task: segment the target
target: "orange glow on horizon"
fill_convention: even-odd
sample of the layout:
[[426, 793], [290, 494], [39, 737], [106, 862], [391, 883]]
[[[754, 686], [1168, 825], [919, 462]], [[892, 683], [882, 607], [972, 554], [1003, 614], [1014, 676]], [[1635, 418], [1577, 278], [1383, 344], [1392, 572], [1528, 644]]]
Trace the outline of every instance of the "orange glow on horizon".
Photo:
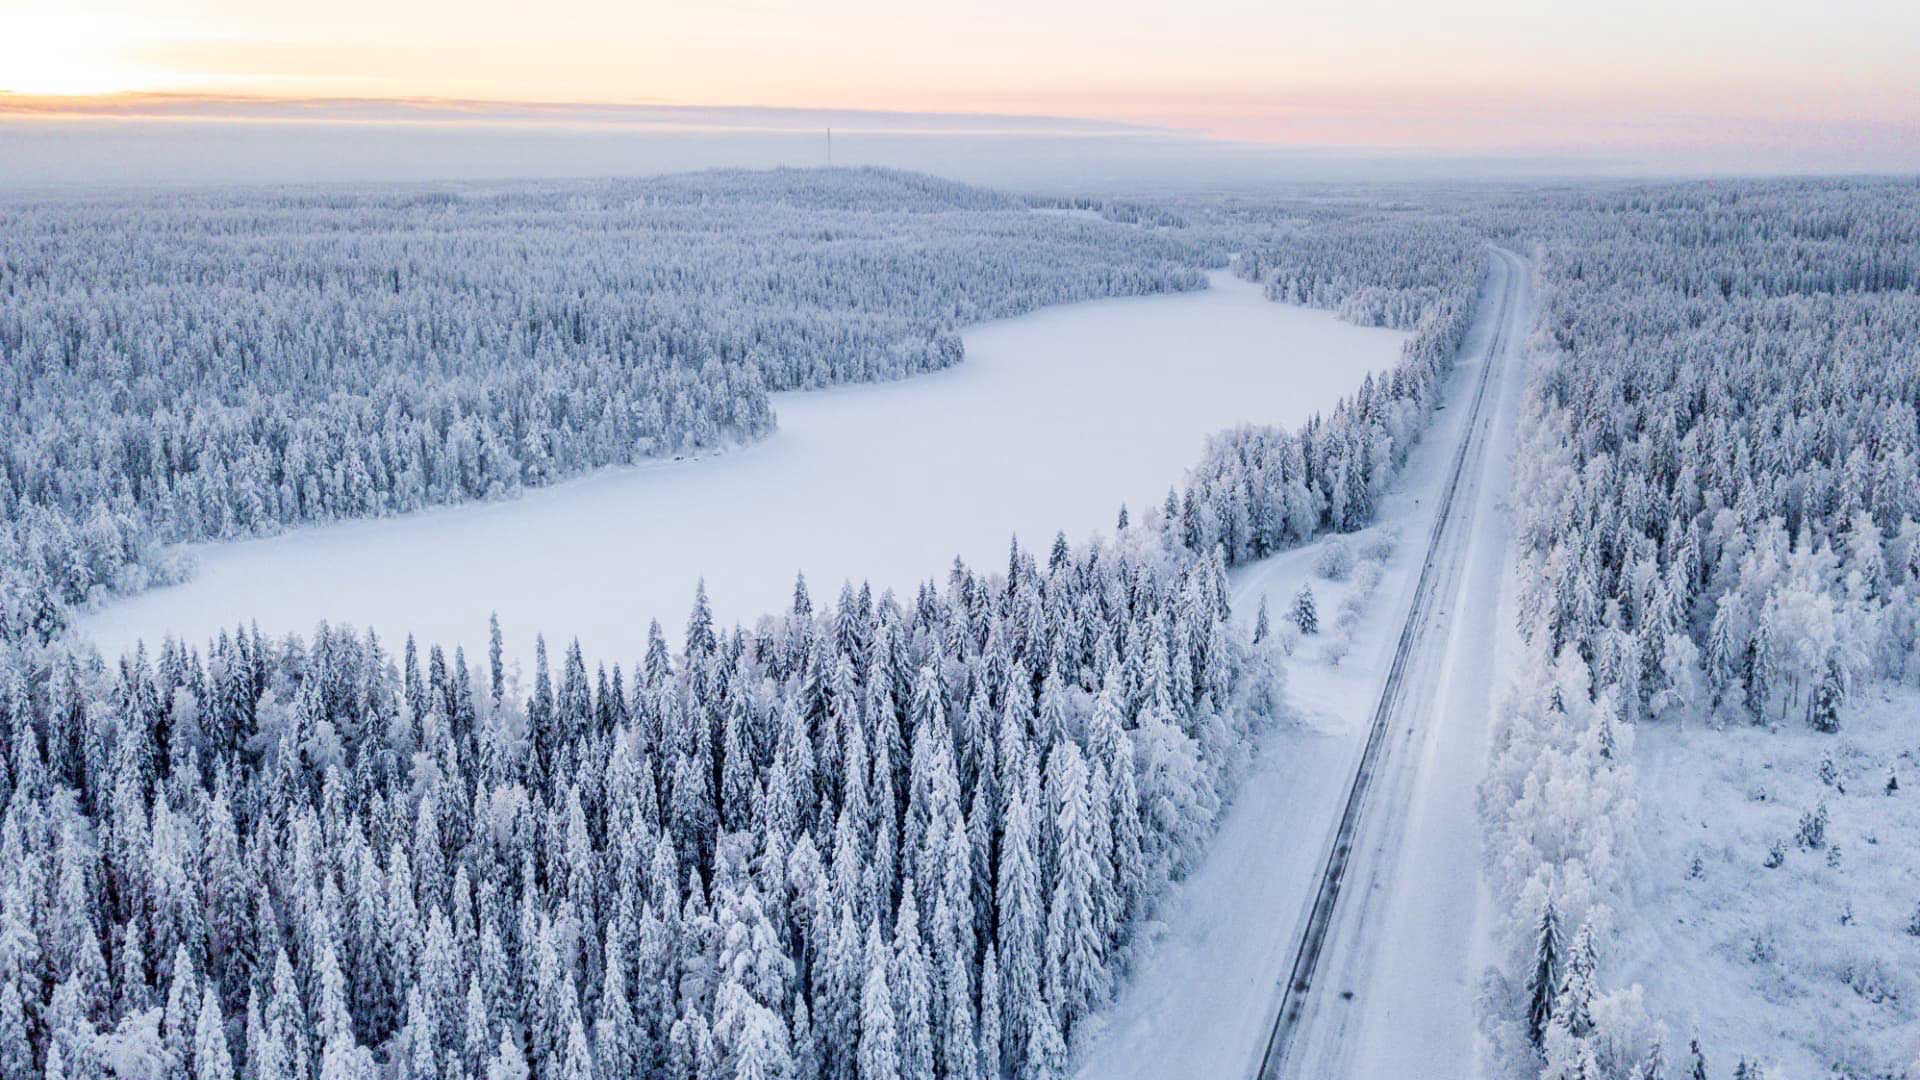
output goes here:
[[271, 0], [173, 0], [162, 15], [146, 0], [0, 0], [0, 115], [155, 115], [151, 100], [130, 108], [130, 93], [310, 100], [365, 99], [439, 103], [441, 119], [458, 119], [458, 102], [682, 104], [1076, 117], [1148, 125], [1236, 140], [1296, 145], [1477, 150], [1658, 144], [1759, 134], [1777, 140], [1841, 133], [1891, 144], [1920, 136], [1920, 7], [1865, 0], [1835, 0], [1844, 10], [1758, 12], [1733, 0], [1706, 0], [1679, 10], [1655, 0], [1544, 8], [1527, 0], [1455, 0], [1443, 10], [1391, 0], [1356, 0], [1337, 6], [1264, 0], [1190, 0], [1175, 18], [1144, 0], [982, 0], [934, 9], [869, 0], [820, 0], [804, 6], [754, 0], [580, 0], [535, 14], [510, 0], [331, 0], [326, 6]]

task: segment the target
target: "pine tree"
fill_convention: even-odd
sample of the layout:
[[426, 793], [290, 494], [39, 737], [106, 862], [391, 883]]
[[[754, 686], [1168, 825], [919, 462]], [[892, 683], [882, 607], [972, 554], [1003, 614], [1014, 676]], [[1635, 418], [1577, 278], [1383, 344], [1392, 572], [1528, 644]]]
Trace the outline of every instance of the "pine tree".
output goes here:
[[1576, 1038], [1584, 1039], [1594, 1029], [1591, 1008], [1597, 992], [1595, 947], [1591, 925], [1583, 923], [1567, 956], [1564, 977], [1554, 1008], [1554, 1020]]
[[489, 615], [488, 671], [490, 700], [496, 711], [502, 704], [505, 686], [505, 675], [503, 661], [503, 638], [496, 610]]
[[1020, 1073], [1021, 1080], [1064, 1080], [1067, 1069], [1067, 1048], [1056, 1019], [1053, 1005], [1043, 999], [1035, 1003], [1036, 1020], [1030, 1046]]
[[900, 1069], [903, 1076], [931, 1076], [934, 1068], [931, 1007], [932, 987], [924, 951], [912, 878], [908, 879], [902, 891], [893, 939], [893, 953], [887, 978], [893, 993], [893, 1015]]
[[1046, 950], [1047, 990], [1058, 1009], [1063, 1036], [1105, 991], [1104, 945], [1096, 923], [1097, 868], [1090, 829], [1092, 812], [1086, 770], [1077, 745], [1064, 741], [1054, 752], [1065, 757], [1060, 770], [1061, 783], [1054, 799], [1058, 806], [1056, 878], [1047, 917]]
[[613, 1080], [638, 1075], [642, 1072], [634, 1019], [626, 990], [625, 959], [620, 953], [618, 932], [610, 930], [606, 940], [603, 979], [593, 1031], [596, 1080]]
[[1010, 795], [1002, 841], [998, 882], [998, 951], [1001, 959], [1002, 999], [1008, 1010], [1003, 1036], [1007, 1056], [1017, 1061], [1025, 1049], [1030, 1006], [1041, 998], [1042, 930], [1043, 911], [1040, 898], [1040, 872], [1031, 820], [1038, 786], [1034, 768], [1029, 761], [1023, 782]]
[[773, 1012], [756, 1002], [751, 1004], [744, 1018], [734, 1056], [733, 1073], [734, 1080], [787, 1080], [794, 1072], [794, 1064], [788, 1042], [788, 1035]]
[[518, 1042], [511, 1031], [503, 1025], [498, 1048], [486, 1069], [485, 1080], [529, 1080], [529, 1069]]
[[1707, 1068], [1698, 1038], [1694, 1037], [1689, 1044], [1689, 1055], [1691, 1059], [1688, 1080], [1708, 1080], [1708, 1073]]
[[703, 659], [712, 654], [717, 645], [712, 613], [703, 578], [696, 585], [696, 596], [686, 632], [686, 651], [689, 658]]
[[1000, 990], [1000, 970], [995, 946], [988, 944], [982, 966], [978, 1032], [978, 1050], [977, 1059], [983, 1080], [997, 1080], [1002, 1075], [1005, 1065], [1003, 1030], [1004, 1007]]
[[1656, 1036], [1647, 1056], [1636, 1075], [1636, 1080], [1666, 1080], [1665, 1044], [1663, 1038]]
[[888, 953], [876, 926], [869, 930], [866, 947], [868, 956], [866, 976], [861, 1000], [858, 1045], [858, 1080], [902, 1080], [901, 1067], [891, 992], [887, 981]]
[[554, 1080], [594, 1080], [594, 1064], [589, 1048], [586, 1032], [576, 1009], [573, 1013], [568, 1024], [563, 1055], [560, 1060], [558, 1070], [550, 1074]]
[[190, 952], [183, 942], [176, 947], [173, 965], [173, 975], [163, 1013], [163, 1034], [168, 1057], [176, 1071], [170, 1074], [170, 1080], [178, 1080], [190, 1076], [195, 1044], [198, 1036], [201, 990]]
[[1825, 674], [1818, 684], [1809, 704], [1809, 723], [1815, 730], [1826, 733], [1837, 732], [1840, 726], [1840, 713], [1845, 701], [1845, 687], [1842, 674], [1838, 664], [1830, 660], [1826, 665]]
[[1263, 592], [1259, 603], [1252, 639], [1254, 645], [1262, 644], [1270, 634], [1267, 598]]
[[[194, 1080], [233, 1080], [233, 1065], [220, 1008], [215, 995], [202, 994], [194, 1041], [193, 1072]], [[255, 1075], [263, 1077], [270, 1075], [257, 1065], [253, 1067]], [[293, 1074], [282, 1071], [280, 1076], [296, 1076], [302, 1074]]]
[[1303, 635], [1314, 635], [1318, 633], [1318, 620], [1315, 600], [1309, 584], [1304, 584], [1295, 599], [1292, 615], [1293, 621]]
[[[0, 1075], [25, 1077], [33, 1074], [33, 1053], [28, 1034], [26, 1011], [16, 979], [9, 978], [0, 983]], [[186, 1071], [189, 1061], [176, 1058], [169, 1054], [170, 1062], [177, 1063], [178, 1072], [169, 1072], [169, 1080], [190, 1075]], [[190, 1038], [187, 1044], [190, 1050], [192, 1043]]]
[[1554, 1017], [1555, 1001], [1561, 984], [1563, 963], [1561, 932], [1556, 908], [1550, 896], [1542, 909], [1535, 936], [1534, 964], [1528, 978], [1528, 1036], [1536, 1049], [1543, 1046], [1547, 1029]]

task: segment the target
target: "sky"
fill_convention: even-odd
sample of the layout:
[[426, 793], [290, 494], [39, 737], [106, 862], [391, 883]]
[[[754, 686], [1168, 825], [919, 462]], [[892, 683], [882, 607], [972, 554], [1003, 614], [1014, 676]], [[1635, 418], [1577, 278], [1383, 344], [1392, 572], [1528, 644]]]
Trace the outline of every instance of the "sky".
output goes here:
[[125, 95], [167, 94], [170, 107], [243, 97], [796, 108], [1069, 117], [1137, 124], [1251, 146], [1464, 155], [1605, 155], [1641, 161], [1793, 162], [1793, 171], [1878, 171], [1920, 168], [1920, 3], [1842, 0], [1824, 3], [1499, 0], [1432, 2], [1361, 0], [987, 0], [938, 4], [877, 0], [600, 0], [541, 4], [487, 0], [0, 0], [0, 107], [15, 117], [45, 115], [48, 94], [66, 115], [78, 105], [125, 110]]

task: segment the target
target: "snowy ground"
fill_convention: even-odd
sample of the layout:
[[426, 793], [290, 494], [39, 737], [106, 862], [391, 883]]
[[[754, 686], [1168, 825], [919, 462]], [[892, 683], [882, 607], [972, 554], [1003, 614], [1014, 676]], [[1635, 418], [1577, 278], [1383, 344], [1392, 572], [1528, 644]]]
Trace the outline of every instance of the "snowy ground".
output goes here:
[[1327, 313], [1268, 302], [1252, 284], [1217, 273], [1207, 292], [1070, 305], [968, 330], [966, 361], [955, 368], [901, 382], [775, 396], [781, 430], [760, 445], [704, 459], [606, 471], [507, 501], [307, 529], [283, 537], [201, 547], [194, 580], [105, 607], [79, 625], [108, 653], [170, 633], [201, 643], [224, 627], [255, 618], [268, 634], [310, 630], [320, 619], [375, 627], [390, 644], [408, 632], [482, 655], [488, 612], [498, 608], [510, 653], [526, 658], [535, 632], [580, 638], [588, 655], [611, 662], [638, 658], [652, 617], [677, 637], [702, 574], [723, 623], [786, 609], [797, 569], [820, 597], [857, 574], [900, 590], [943, 573], [956, 554], [993, 564], [1003, 561], [1010, 534], [1040, 549], [1062, 528], [1075, 539], [1111, 527], [1117, 506], [1156, 501], [1200, 455], [1205, 435], [1243, 420], [1295, 424], [1357, 388], [1365, 372], [1390, 368], [1406, 335], [1345, 324]]
[[[1494, 320], [1483, 315], [1448, 389], [1448, 404], [1411, 457], [1396, 491], [1382, 504], [1379, 525], [1346, 539], [1358, 551], [1383, 532], [1399, 536], [1374, 597], [1351, 632], [1352, 650], [1337, 667], [1325, 662], [1325, 641], [1337, 632], [1338, 611], [1360, 579], [1336, 585], [1313, 575], [1319, 544], [1285, 553], [1235, 572], [1236, 612], [1249, 620], [1264, 593], [1276, 628], [1301, 584], [1311, 580], [1324, 628], [1319, 638], [1304, 638], [1287, 666], [1287, 696], [1296, 719], [1268, 734], [1256, 763], [1195, 873], [1165, 895], [1121, 997], [1078, 1035], [1077, 1074], [1085, 1080], [1247, 1076], [1257, 1069], [1322, 864], [1425, 557], [1437, 492], [1451, 464]], [[1453, 636], [1466, 644], [1442, 665], [1436, 719], [1407, 752], [1419, 761], [1405, 816], [1405, 856], [1386, 870], [1407, 880], [1380, 909], [1378, 938], [1394, 946], [1378, 949], [1362, 1037], [1350, 1041], [1349, 1076], [1468, 1076], [1475, 1051], [1471, 983], [1477, 972], [1478, 826], [1472, 797], [1484, 760], [1484, 711], [1473, 704], [1495, 685], [1496, 609], [1504, 552], [1507, 455], [1522, 374], [1511, 361], [1487, 406], [1495, 410], [1477, 513], [1493, 534], [1472, 546], [1461, 574], [1469, 601], [1454, 606]], [[1407, 944], [1421, 936], [1436, 940], [1426, 949]]]
[[[1836, 735], [1821, 734], [1791, 720], [1771, 731], [1741, 724], [1717, 731], [1703, 725], [1641, 724], [1635, 731], [1634, 766], [1640, 806], [1630, 880], [1632, 912], [1621, 919], [1614, 968], [1621, 983], [1642, 983], [1651, 1013], [1665, 1020], [1679, 1046], [1697, 1030], [1717, 1075], [1743, 1057], [1768, 1063], [1773, 1077], [1895, 1077], [1920, 1059], [1920, 937], [1909, 930], [1920, 902], [1920, 744], [1913, 721], [1920, 715], [1920, 693], [1875, 688], [1857, 696]], [[1797, 843], [1801, 819], [1824, 803], [1830, 814], [1821, 848]], [[1784, 858], [1777, 868], [1764, 865], [1777, 842]], [[1832, 762], [1831, 780], [1823, 779], [1822, 761]], [[1890, 776], [1900, 788], [1887, 794]]]

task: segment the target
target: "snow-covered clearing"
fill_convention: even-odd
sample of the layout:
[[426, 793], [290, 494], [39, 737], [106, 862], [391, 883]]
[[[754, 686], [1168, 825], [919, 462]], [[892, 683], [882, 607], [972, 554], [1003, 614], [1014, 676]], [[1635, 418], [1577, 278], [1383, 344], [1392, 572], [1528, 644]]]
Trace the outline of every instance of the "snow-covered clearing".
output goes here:
[[[1258, 1066], [1333, 831], [1414, 594], [1437, 501], [1467, 420], [1467, 404], [1493, 336], [1493, 318], [1481, 316], [1447, 390], [1448, 403], [1409, 459], [1397, 489], [1381, 506], [1377, 525], [1344, 539], [1358, 552], [1388, 532], [1399, 536], [1373, 599], [1351, 631], [1352, 649], [1337, 666], [1326, 663], [1326, 642], [1338, 634], [1339, 610], [1360, 584], [1365, 565], [1346, 583], [1327, 582], [1312, 569], [1325, 541], [1244, 567], [1234, 574], [1236, 616], [1250, 622], [1263, 594], [1277, 633], [1301, 585], [1312, 584], [1322, 633], [1301, 640], [1286, 667], [1288, 700], [1297, 721], [1273, 730], [1197, 870], [1162, 898], [1129, 980], [1116, 1003], [1082, 1030], [1077, 1074], [1085, 1079], [1248, 1075]], [[1394, 894], [1381, 909], [1360, 1037], [1349, 1041], [1351, 1076], [1464, 1075], [1475, 1051], [1471, 983], [1477, 969], [1478, 835], [1472, 792], [1486, 757], [1478, 707], [1495, 683], [1495, 611], [1505, 552], [1507, 463], [1521, 374], [1512, 358], [1488, 394], [1493, 417], [1475, 514], [1494, 536], [1475, 540], [1464, 567], [1453, 632], [1463, 649], [1445, 663], [1435, 719], [1413, 732], [1420, 741], [1394, 750], [1420, 770], [1409, 799]], [[1516, 303], [1510, 327], [1523, 327], [1528, 314]], [[1407, 942], [1423, 935], [1434, 947], [1417, 949]], [[1334, 993], [1356, 988], [1329, 982]]]
[[[1770, 729], [1737, 723], [1719, 731], [1703, 724], [1643, 723], [1635, 730], [1634, 763], [1640, 810], [1629, 878], [1633, 914], [1620, 920], [1616, 961], [1622, 982], [1642, 984], [1651, 1014], [1665, 1020], [1679, 1044], [1698, 1031], [1716, 1072], [1734, 1062], [1714, 1059], [1714, 1046], [1733, 1048], [1795, 1077], [1896, 1075], [1920, 1057], [1920, 942], [1914, 923], [1920, 912], [1920, 763], [1912, 726], [1920, 701], [1915, 691], [1872, 688], [1851, 703], [1838, 734], [1822, 734], [1792, 720]], [[1817, 847], [1801, 838], [1802, 822], [1825, 806], [1827, 818]], [[1776, 844], [1782, 861], [1767, 867]]]
[[482, 655], [489, 611], [498, 609], [511, 654], [526, 659], [535, 632], [579, 637], [587, 654], [611, 662], [638, 658], [652, 617], [677, 635], [702, 575], [722, 623], [785, 610], [797, 570], [829, 595], [850, 577], [898, 590], [943, 573], [957, 553], [971, 561], [1002, 561], [1010, 535], [1043, 546], [1059, 529], [1076, 538], [1111, 527], [1117, 506], [1157, 500], [1199, 455], [1205, 435], [1242, 421], [1296, 424], [1358, 387], [1365, 373], [1391, 368], [1406, 334], [1347, 325], [1329, 313], [1268, 302], [1254, 286], [1220, 272], [1206, 292], [1069, 305], [967, 330], [961, 366], [900, 382], [774, 396], [780, 430], [759, 445], [706, 458], [605, 471], [506, 501], [306, 529], [281, 537], [199, 547], [198, 572], [190, 582], [109, 605], [79, 624], [108, 654], [171, 633], [194, 643], [253, 618], [270, 634], [310, 630], [319, 619], [373, 627], [390, 643], [407, 633]]

